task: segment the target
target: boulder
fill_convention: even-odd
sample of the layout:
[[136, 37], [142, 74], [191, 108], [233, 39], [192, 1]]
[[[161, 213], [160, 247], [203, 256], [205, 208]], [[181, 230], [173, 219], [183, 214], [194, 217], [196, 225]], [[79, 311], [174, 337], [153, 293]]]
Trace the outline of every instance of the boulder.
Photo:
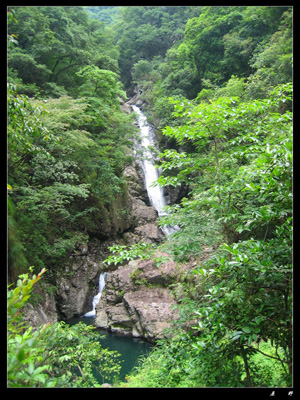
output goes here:
[[141, 169], [135, 161], [133, 164], [126, 167], [123, 172], [123, 176], [124, 176], [127, 182], [128, 192], [131, 197], [131, 199], [136, 198], [136, 199], [140, 199], [145, 202], [149, 201], [147, 191], [144, 182], [143, 174]]
[[145, 281], [150, 284], [157, 285], [161, 285], [159, 286], [165, 287], [169, 285], [176, 280], [176, 276], [178, 276], [180, 272], [182, 272], [183, 268], [179, 269], [174, 261], [167, 259], [168, 255], [166, 254], [159, 256], [165, 260], [158, 267], [153, 259], [146, 260], [138, 264], [136, 272], [140, 281]]
[[109, 322], [109, 327], [111, 332], [117, 334], [127, 335], [131, 335], [133, 327], [133, 321], [130, 315], [129, 314], [124, 302], [122, 302], [113, 306], [109, 306], [106, 311]]
[[125, 232], [123, 236], [126, 242], [131, 244], [140, 242], [140, 241], [148, 243], [158, 243], [162, 240], [164, 236], [158, 225], [157, 219], [159, 218], [156, 209], [152, 206], [151, 206], [143, 180], [141, 169], [136, 161], [134, 164], [126, 168], [123, 173], [127, 181], [131, 208], [131, 216], [132, 226], [130, 231]]
[[153, 206], [147, 206], [142, 200], [133, 198], [135, 199], [132, 199], [132, 215], [135, 226], [139, 226], [143, 225], [147, 223], [152, 223], [157, 221], [157, 217], [158, 217], [156, 210]]
[[170, 327], [172, 321], [178, 319], [179, 315], [179, 311], [172, 308], [176, 304], [172, 298], [169, 289], [158, 287], [152, 288], [142, 287], [141, 289], [134, 292], [129, 292], [124, 295], [124, 303], [133, 323], [132, 332], [132, 336], [137, 337], [142, 337], [152, 342], [167, 336], [165, 329]]
[[161, 241], [164, 236], [157, 224], [158, 223], [147, 223], [149, 224], [142, 225], [133, 230], [133, 234], [137, 236], [141, 242], [150, 243], [157, 243], [161, 242]]

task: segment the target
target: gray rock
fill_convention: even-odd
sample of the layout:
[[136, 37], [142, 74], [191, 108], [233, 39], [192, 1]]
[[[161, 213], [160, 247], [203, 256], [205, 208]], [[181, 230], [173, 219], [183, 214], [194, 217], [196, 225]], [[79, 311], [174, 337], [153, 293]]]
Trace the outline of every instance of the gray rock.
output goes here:
[[134, 324], [133, 330], [132, 332], [133, 336], [140, 336], [152, 341], [166, 337], [165, 329], [170, 327], [172, 321], [178, 319], [179, 315], [178, 311], [171, 308], [176, 304], [170, 294], [170, 290], [166, 288], [149, 288], [143, 287], [139, 290], [134, 292], [126, 293], [124, 296], [124, 302], [128, 310]]
[[135, 226], [138, 226], [143, 225], [150, 222], [156, 222], [158, 216], [156, 211], [154, 207], [152, 206], [147, 206], [142, 200], [138, 199], [132, 199], [132, 215]]
[[[96, 307], [96, 315], [94, 323], [96, 327], [107, 329], [115, 333], [137, 337], [142, 337], [153, 342], [167, 335], [164, 330], [171, 327], [171, 322], [179, 317], [178, 310], [173, 310], [173, 306], [177, 304], [171, 295], [170, 289], [165, 286], [175, 281], [180, 272], [175, 262], [168, 260], [168, 255], [160, 253], [156, 255], [164, 258], [165, 262], [158, 268], [153, 260], [139, 260], [131, 261], [125, 266], [120, 266], [108, 276], [101, 300]], [[145, 282], [149, 286], [144, 286]]]
[[37, 295], [43, 299], [39, 303], [34, 305], [27, 302], [24, 308], [24, 320], [28, 321], [33, 328], [37, 328], [41, 325], [44, 324], [57, 322], [57, 317], [56, 306], [54, 297], [52, 293], [47, 292], [47, 285], [43, 284], [43, 289], [39, 283], [34, 286], [33, 296]]

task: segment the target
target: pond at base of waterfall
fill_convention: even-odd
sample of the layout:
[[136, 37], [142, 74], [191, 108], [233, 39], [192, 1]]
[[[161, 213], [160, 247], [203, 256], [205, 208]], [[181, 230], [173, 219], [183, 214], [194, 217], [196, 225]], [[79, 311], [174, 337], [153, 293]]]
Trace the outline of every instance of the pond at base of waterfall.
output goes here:
[[[106, 331], [97, 329], [102, 337], [98, 340], [103, 348], [107, 348], [112, 351], [116, 351], [120, 354], [121, 368], [120, 373], [118, 378], [120, 381], [124, 381], [127, 374], [131, 372], [133, 368], [137, 365], [139, 357], [150, 352], [152, 345], [139, 338], [127, 337], [116, 335]], [[88, 325], [93, 325], [94, 319], [96, 312], [96, 307], [101, 297], [108, 274], [107, 272], [101, 272], [99, 276], [99, 282], [98, 293], [94, 296], [92, 304], [92, 310], [81, 317], [73, 318], [66, 321], [69, 325], [73, 325], [82, 322]], [[95, 369], [94, 374], [102, 385], [102, 378]], [[114, 383], [107, 379], [106, 379], [105, 383]]]
[[[148, 354], [154, 346], [139, 338], [121, 336], [113, 334], [109, 332], [102, 330], [96, 329], [101, 334], [102, 338], [98, 340], [103, 348], [107, 348], [112, 351], [116, 351], [120, 353], [121, 367], [120, 373], [118, 377], [120, 381], [125, 381], [125, 377], [132, 371], [134, 367], [138, 365], [138, 360], [140, 356]], [[77, 323], [82, 322], [89, 325], [93, 325], [94, 317], [80, 317], [78, 318], [73, 318], [67, 321], [66, 321], [69, 325], [73, 325]], [[102, 376], [97, 376], [101, 385], [102, 383]], [[113, 383], [112, 381], [106, 380], [105, 383]]]

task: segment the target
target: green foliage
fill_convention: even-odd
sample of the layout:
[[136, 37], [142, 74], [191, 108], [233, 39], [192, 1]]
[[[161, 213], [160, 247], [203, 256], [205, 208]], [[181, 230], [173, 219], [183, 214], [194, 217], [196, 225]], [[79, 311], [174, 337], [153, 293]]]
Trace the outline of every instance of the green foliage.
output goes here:
[[[23, 248], [21, 241], [20, 241], [18, 229], [14, 216], [14, 207], [13, 203], [9, 194], [7, 196], [7, 231], [8, 239], [7, 237], [8, 249], [8, 282], [14, 282], [21, 273], [27, 270], [28, 263], [24, 255]], [[13, 192], [11, 185], [7, 184], [8, 191]]]
[[115, 7], [117, 6], [85, 6], [84, 8], [88, 13], [90, 17], [90, 18], [101, 21], [105, 22], [108, 25], [114, 24], [118, 21], [121, 16], [121, 14], [123, 7], [121, 6]]
[[26, 263], [23, 251], [24, 249], [24, 241], [22, 244], [21, 235], [17, 230], [18, 225], [17, 208], [13, 206], [13, 201], [18, 191], [18, 181], [21, 176], [26, 182], [27, 176], [23, 167], [24, 163], [31, 158], [40, 156], [49, 159], [51, 156], [46, 147], [48, 143], [55, 143], [58, 139], [45, 125], [41, 120], [47, 112], [43, 106], [37, 106], [32, 104], [27, 96], [21, 96], [17, 94], [15, 85], [8, 84], [8, 163], [9, 171], [8, 180], [13, 186], [9, 197], [8, 220], [9, 244], [9, 275], [11, 280], [15, 279], [18, 273], [21, 273]]
[[31, 327], [27, 326], [25, 322], [22, 322], [21, 315], [21, 311], [26, 302], [29, 298], [34, 284], [38, 281], [45, 270], [42, 270], [39, 275], [33, 275], [30, 279], [27, 273], [20, 276], [14, 289], [7, 292], [7, 342], [8, 346], [7, 357], [7, 371], [8, 387], [19, 387], [32, 386], [32, 387], [44, 385], [47, 387], [54, 387], [55, 381], [48, 376], [44, 371], [51, 367], [47, 364], [43, 363], [43, 350], [39, 345], [40, 341], [46, 330], [46, 326], [42, 326], [39, 330], [33, 332]]
[[[119, 62], [122, 80], [126, 87], [129, 88], [132, 82], [131, 71], [133, 65], [139, 62], [139, 66], [143, 60], [151, 61], [155, 57], [160, 56], [164, 56], [166, 52], [172, 45], [183, 37], [185, 23], [188, 19], [199, 14], [201, 7], [183, 6], [178, 7], [162, 6], [164, 7], [150, 6], [131, 6], [123, 8], [121, 18], [115, 26], [114, 25], [116, 41], [120, 48], [120, 55]], [[136, 79], [136, 70], [134, 73]]]
[[[186, 281], [174, 284], [174, 293], [179, 303], [180, 318], [172, 330], [173, 338], [162, 342], [128, 380], [128, 386], [172, 387], [191, 386], [201, 387], [288, 386], [292, 384], [292, 160], [291, 113], [285, 105], [291, 100], [291, 84], [276, 87], [268, 99], [243, 102], [237, 98], [222, 98], [197, 105], [185, 99], [170, 100], [175, 106], [175, 116], [182, 118], [184, 124], [165, 128], [164, 134], [175, 139], [182, 146], [188, 142], [192, 143], [193, 153], [168, 150], [161, 154], [163, 175], [159, 180], [160, 184], [176, 186], [179, 182], [189, 183], [191, 190], [188, 199], [183, 199], [180, 204], [168, 208], [169, 215], [161, 222], [182, 227], [165, 244], [180, 261], [193, 256], [198, 264]], [[203, 251], [208, 247], [217, 249], [203, 262]], [[179, 171], [169, 177], [166, 172]]]
[[[19, 96], [12, 93], [14, 107], [9, 107], [9, 113], [11, 120], [9, 118], [9, 131], [15, 132], [9, 140], [9, 178], [15, 189], [12, 193], [13, 200], [17, 203], [15, 207], [14, 214], [11, 218], [11, 224], [20, 225], [24, 228], [18, 234], [20, 242], [26, 245], [25, 250], [28, 257], [30, 253], [31, 260], [41, 267], [45, 265], [41, 260], [46, 260], [49, 251], [53, 253], [53, 247], [48, 244], [53, 245], [55, 228], [55, 224], [70, 217], [68, 206], [76, 197], [87, 198], [89, 192], [88, 185], [84, 184], [74, 185], [78, 176], [69, 170], [75, 166], [71, 161], [63, 161], [57, 162], [51, 154], [59, 144], [61, 138], [55, 137], [47, 128], [45, 122], [46, 108], [36, 105], [23, 95], [20, 108], [15, 105], [19, 103]], [[14, 250], [16, 241], [11, 241], [10, 248]], [[73, 238], [74, 242], [79, 239], [76, 235]], [[13, 268], [12, 261], [9, 268]], [[41, 147], [36, 146], [40, 143]], [[22, 167], [19, 167], [20, 162]], [[28, 178], [31, 184], [27, 181]]]
[[[278, 360], [275, 363], [273, 358], [267, 357], [263, 354], [258, 352], [252, 356], [249, 363], [250, 367], [253, 372], [253, 385], [257, 387], [258, 386], [273, 387], [283, 387], [290, 382], [286, 382], [283, 371], [282, 366]], [[281, 358], [283, 355], [283, 349], [275, 350], [270, 344], [270, 342], [260, 344], [260, 350], [266, 354], [267, 353], [272, 357], [276, 357], [276, 352], [280, 353]]]
[[[130, 96], [137, 84], [151, 121], [160, 129], [160, 167], [163, 172], [158, 182], [165, 187], [188, 187], [189, 193], [180, 203], [168, 207], [168, 215], [161, 220], [160, 225], [178, 225], [181, 229], [168, 238], [164, 246], [178, 261], [195, 260], [196, 268], [172, 288], [179, 305], [180, 318], [171, 331], [171, 339], [163, 340], [124, 385], [150, 387], [288, 386], [292, 384], [292, 117], [291, 109], [292, 43], [292, 7], [229, 7], [153, 6], [88, 8], [99, 20], [91, 20], [83, 7], [40, 7], [10, 7], [8, 14], [8, 144], [8, 186], [9, 278], [12, 283], [28, 263], [47, 268], [51, 277], [70, 255], [77, 244], [100, 234], [99, 226], [108, 225], [116, 204], [125, 198], [126, 185], [121, 172], [132, 160], [130, 139], [136, 134], [131, 117], [120, 111], [120, 98], [126, 99], [118, 74]], [[40, 275], [31, 278], [25, 273], [8, 294], [8, 386], [31, 387], [96, 387], [100, 384], [94, 373], [96, 367], [103, 381], [119, 371], [115, 353], [102, 349], [92, 328], [81, 325], [70, 327], [63, 323], [41, 327], [34, 331], [22, 320], [21, 311]], [[106, 265], [151, 257], [154, 252], [152, 245], [141, 243], [131, 246], [112, 246]], [[110, 22], [107, 28], [101, 19]]]
[[[99, 340], [100, 337], [93, 326], [88, 326], [83, 323], [79, 323], [71, 327], [61, 321], [58, 325], [50, 325], [44, 338], [45, 351], [48, 356], [48, 361], [53, 367], [51, 371], [53, 375], [59, 377], [59, 381], [57, 386], [68, 387], [98, 387], [107, 380], [117, 376], [120, 370], [120, 361], [117, 359], [119, 355], [117, 352], [106, 349], [102, 349]], [[97, 377], [98, 373], [102, 378], [102, 383]]]
[[[270, 39], [267, 43], [263, 43], [254, 54], [250, 62], [251, 67], [256, 69], [254, 76], [259, 78], [264, 81], [263, 88], [264, 92], [268, 88], [290, 80], [292, 75], [292, 31], [291, 26], [292, 18], [292, 14], [291, 10], [287, 10], [282, 15], [278, 31], [274, 32]], [[253, 90], [252, 84], [249, 89]]]
[[195, 56], [195, 61], [200, 78], [210, 79], [217, 84], [222, 83], [228, 79], [232, 73], [246, 76], [251, 73], [249, 62], [253, 53], [259, 44], [264, 41], [266, 36], [272, 34], [278, 26], [274, 18], [276, 14], [276, 21], [280, 21], [281, 14], [288, 8], [270, 7], [202, 7], [200, 17], [189, 20], [186, 26], [185, 35], [185, 40], [191, 51]]
[[[224, 238], [228, 241], [240, 237], [235, 232], [241, 233], [248, 230], [251, 223], [255, 227], [254, 221], [250, 216], [257, 215], [259, 222], [255, 233], [262, 235], [261, 229], [275, 225], [283, 218], [291, 215], [291, 117], [289, 110], [282, 114], [274, 111], [274, 107], [281, 107], [290, 97], [283, 92], [290, 89], [289, 85], [285, 85], [274, 92], [270, 100], [239, 103], [237, 98], [220, 98], [216, 101], [195, 106], [189, 101], [175, 101], [175, 115], [189, 119], [186, 125], [165, 128], [164, 134], [175, 139], [180, 144], [190, 141], [197, 150], [192, 154], [178, 153], [174, 150], [162, 153], [163, 160], [161, 164], [163, 171], [180, 170], [178, 174], [169, 178], [165, 174], [157, 181], [163, 185], [176, 185], [188, 180], [193, 188], [193, 197], [183, 202], [181, 208], [173, 207], [173, 214], [178, 215], [173, 222], [184, 228], [191, 224], [183, 222], [189, 210], [194, 211], [194, 219], [201, 221], [201, 213], [207, 219], [209, 215], [223, 225]], [[168, 218], [167, 224], [172, 223], [172, 218]], [[280, 92], [281, 100], [277, 97]]]
[[[10, 48], [11, 48], [18, 44], [18, 41], [15, 39], [19, 38], [14, 34], [8, 34], [7, 37], [7, 47]], [[14, 16], [13, 12], [9, 11], [7, 11], [7, 25], [8, 25], [14, 22], [17, 22], [16, 18]]]
[[42, 95], [50, 95], [58, 98], [64, 88], [70, 94], [76, 95], [79, 82], [76, 73], [87, 65], [95, 65], [99, 68], [118, 72], [117, 61], [118, 51], [112, 42], [112, 38], [108, 33], [104, 24], [99, 21], [90, 20], [85, 10], [81, 7], [40, 7], [11, 7], [14, 17], [9, 26], [10, 37], [17, 36], [19, 48], [12, 48], [8, 55], [8, 65], [21, 79], [24, 85], [22, 89], [26, 91], [25, 86], [34, 83], [39, 87]]
[[[118, 80], [118, 75], [108, 68], [116, 69], [109, 60], [109, 54], [114, 53], [111, 46], [101, 55], [101, 59], [95, 58], [96, 65], [84, 66], [89, 55], [79, 69], [76, 62], [83, 50], [88, 51], [88, 45], [81, 33], [84, 26], [91, 28], [91, 43], [99, 40], [104, 28], [97, 23], [90, 26], [85, 14], [78, 8], [48, 7], [26, 8], [18, 7], [11, 12], [22, 19], [18, 25], [16, 18], [10, 18], [10, 29], [18, 34], [20, 48], [12, 49], [8, 56], [14, 85], [9, 84], [8, 97], [9, 181], [14, 188], [11, 194], [11, 204], [15, 203], [14, 216], [10, 215], [10, 275], [12, 280], [22, 270], [21, 251], [33, 263], [41, 268], [45, 266], [49, 267], [69, 257], [76, 244], [87, 239], [86, 231], [95, 232], [98, 219], [108, 219], [116, 196], [124, 196], [125, 185], [121, 176], [124, 165], [131, 160], [128, 137], [134, 131], [130, 117], [121, 112], [119, 97], [126, 97]], [[61, 85], [70, 88], [64, 81], [58, 82], [65, 72], [69, 75], [75, 61], [77, 70], [76, 79], [71, 85], [81, 97], [86, 90], [89, 98], [74, 99], [65, 95], [66, 91]], [[37, 95], [54, 94], [60, 98], [37, 101], [20, 94], [16, 91]], [[40, 78], [39, 71], [47, 71], [48, 75]], [[101, 49], [106, 41], [111, 41], [108, 37], [101, 40]], [[24, 61], [29, 63], [18, 70]], [[43, 53], [48, 50], [49, 60]], [[67, 23], [63, 29], [62, 19]], [[38, 26], [42, 32], [35, 32]], [[17, 253], [20, 261], [16, 262]], [[27, 70], [30, 78], [26, 78]]]
[[116, 265], [121, 264], [128, 261], [138, 259], [136, 258], [142, 259], [146, 259], [150, 258], [153, 253], [157, 245], [140, 242], [133, 245], [128, 246], [122, 245], [115, 245], [108, 248], [113, 254], [103, 261], [104, 263], [108, 265], [112, 264]]
[[[238, 96], [246, 100], [266, 98], [276, 85], [286, 83], [292, 80], [292, 10], [288, 7], [198, 7], [180, 7], [128, 7], [123, 12], [123, 17], [118, 25], [116, 38], [120, 46], [120, 66], [122, 79], [127, 89], [132, 91], [132, 84], [136, 84], [142, 92], [141, 97], [148, 104], [147, 111], [160, 128], [170, 124], [170, 114], [166, 115], [166, 97], [183, 96], [191, 100], [197, 97], [199, 101], [217, 98], [221, 96]], [[147, 39], [156, 41], [156, 47], [147, 53], [142, 50], [149, 45]], [[152, 34], [147, 33], [146, 24], [151, 24]], [[171, 21], [165, 11], [171, 15]], [[210, 81], [210, 88], [205, 84]]]
[[7, 304], [8, 337], [7, 370], [8, 387], [101, 387], [101, 382], [97, 376], [102, 376], [102, 383], [106, 380], [118, 375], [120, 368], [119, 356], [117, 352], [102, 348], [99, 342], [99, 336], [94, 327], [80, 323], [74, 326], [70, 326], [63, 322], [44, 325], [34, 331], [22, 318], [22, 309], [30, 297], [33, 287], [46, 270], [42, 270], [38, 275], [34, 275], [30, 278], [28, 274], [23, 274], [17, 282], [16, 288], [7, 292], [8, 299]]
[[77, 73], [77, 75], [84, 78], [85, 82], [79, 89], [82, 96], [95, 97], [102, 99], [110, 105], [119, 105], [119, 102], [117, 96], [122, 96], [120, 97], [126, 98], [125, 92], [120, 89], [120, 83], [116, 80], [118, 79], [118, 75], [112, 71], [100, 69], [95, 65], [85, 67]]
[[143, 59], [141, 60], [140, 60], [133, 66], [132, 73], [133, 80], [136, 82], [145, 81], [149, 79], [152, 68], [151, 63]]
[[[223, 248], [228, 254], [221, 252], [205, 264], [204, 268], [195, 271], [204, 277], [208, 285], [201, 288], [203, 301], [200, 300], [198, 309], [195, 313], [199, 319], [198, 326], [194, 330], [201, 332], [200, 338], [195, 346], [198, 346], [200, 352], [219, 347], [223, 355], [232, 352], [236, 354], [246, 352], [250, 356], [261, 351], [259, 345], [261, 341], [266, 342], [270, 340], [276, 356], [270, 356], [280, 362], [284, 378], [288, 384], [291, 371], [291, 333], [292, 302], [291, 293], [291, 266], [288, 253], [279, 262], [278, 254], [274, 254], [274, 241], [264, 242], [249, 240], [233, 244], [229, 246], [224, 243]], [[279, 355], [278, 348], [284, 349]], [[268, 354], [261, 353], [268, 357]]]
[[[130, 124], [131, 119], [116, 109], [116, 97], [113, 106], [114, 112], [105, 118], [108, 125], [100, 131], [98, 127], [100, 108], [96, 112], [83, 97], [77, 100], [64, 96], [58, 99], [51, 99], [46, 102], [49, 112], [36, 116], [32, 113], [19, 112], [8, 126], [15, 135], [9, 142], [10, 156], [9, 163], [9, 179], [14, 187], [11, 197], [16, 204], [14, 213], [15, 223], [20, 227], [19, 240], [24, 246], [25, 254], [33, 263], [41, 268], [45, 266], [50, 267], [53, 262], [59, 263], [71, 253], [77, 243], [87, 239], [86, 231], [94, 232], [97, 219], [103, 218], [103, 208], [109, 216], [109, 210], [116, 197], [123, 195], [125, 186], [121, 174], [125, 164], [131, 160], [127, 137], [133, 130]], [[31, 143], [27, 144], [27, 133], [23, 126], [24, 120], [33, 137], [38, 136], [37, 140], [47, 134], [50, 140], [41, 142], [42, 147], [32, 149]], [[34, 110], [40, 110], [40, 102], [26, 99], [26, 104]], [[16, 136], [15, 126], [20, 126], [20, 135]], [[107, 112], [113, 110], [107, 105]], [[55, 136], [49, 133], [55, 131]], [[11, 243], [10, 249], [15, 245]]]
[[[217, 348], [209, 359], [205, 359], [204, 355], [196, 351], [195, 340], [183, 333], [172, 339], [160, 341], [158, 345], [145, 358], [141, 359], [139, 364], [131, 375], [126, 378], [127, 382], [119, 385], [123, 387], [201, 387], [243, 387], [247, 386], [246, 379], [246, 374], [243, 368], [243, 361], [242, 357], [232, 354], [227, 358], [221, 358]], [[253, 374], [253, 386], [258, 387], [284, 387], [289, 385], [285, 379], [285, 375], [280, 362], [258, 352], [251, 356], [249, 361], [249, 365]], [[260, 343], [260, 348], [263, 353], [277, 358], [274, 349], [268, 341], [267, 343]], [[282, 348], [278, 351], [283, 354]]]
[[215, 97], [237, 97], [242, 98], [244, 94], [245, 88], [244, 78], [238, 78], [237, 76], [233, 75], [232, 75], [228, 82], [227, 82], [225, 87], [222, 87], [215, 91]]
[[8, 121], [9, 159], [15, 157], [14, 162], [18, 162], [29, 153], [38, 154], [38, 152], [44, 152], [44, 154], [49, 156], [48, 152], [45, 149], [45, 143], [48, 141], [59, 140], [44, 125], [41, 120], [47, 112], [43, 105], [38, 106], [32, 105], [27, 96], [18, 95], [16, 86], [8, 83]]

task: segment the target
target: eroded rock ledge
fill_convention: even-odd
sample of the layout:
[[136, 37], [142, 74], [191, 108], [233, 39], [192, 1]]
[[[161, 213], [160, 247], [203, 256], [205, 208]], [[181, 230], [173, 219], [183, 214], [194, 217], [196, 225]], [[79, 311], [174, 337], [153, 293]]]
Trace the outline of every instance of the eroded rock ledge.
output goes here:
[[95, 326], [102, 329], [106, 329], [114, 333], [119, 334], [136, 337], [142, 337], [152, 342], [167, 336], [165, 329], [170, 327], [172, 321], [179, 318], [178, 310], [173, 307], [177, 304], [172, 296], [168, 285], [176, 281], [184, 269], [189, 269], [189, 266], [182, 266], [178, 267], [176, 263], [170, 260], [162, 263], [158, 268], [153, 259], [143, 261], [139, 260], [132, 261], [109, 274], [101, 299], [96, 308]]

